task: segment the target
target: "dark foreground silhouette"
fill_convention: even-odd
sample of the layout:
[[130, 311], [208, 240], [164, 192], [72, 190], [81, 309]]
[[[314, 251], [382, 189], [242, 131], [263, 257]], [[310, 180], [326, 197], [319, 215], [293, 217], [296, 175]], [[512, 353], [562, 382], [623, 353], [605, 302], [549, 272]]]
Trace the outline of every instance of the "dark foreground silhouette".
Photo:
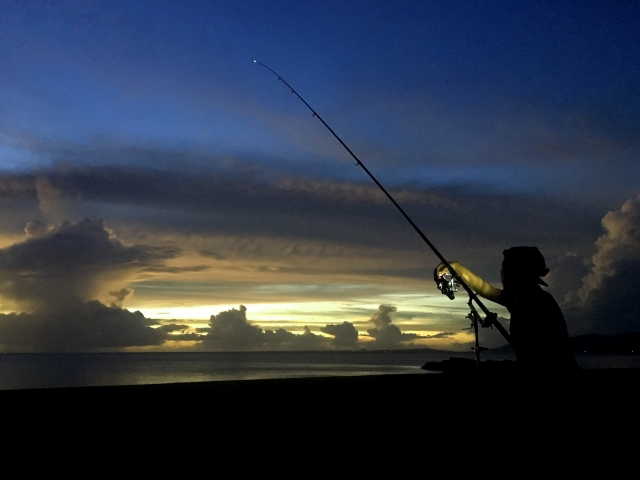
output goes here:
[[25, 390], [0, 391], [0, 402], [9, 417], [26, 419], [40, 429], [45, 428], [79, 428], [92, 437], [106, 431], [143, 431], [148, 428], [165, 429], [175, 432], [213, 431], [218, 435], [224, 432], [265, 435], [269, 432], [294, 432], [305, 437], [319, 430], [327, 430], [336, 435], [342, 432], [375, 431], [390, 435], [413, 435], [417, 430], [466, 434], [478, 425], [487, 430], [486, 434], [528, 435], [528, 429], [545, 429], [545, 435], [552, 435], [556, 428], [564, 432], [598, 427], [627, 428], [637, 415], [637, 387], [640, 383], [640, 369], [582, 370], [570, 378], [524, 378], [504, 372], [478, 375], [470, 371], [459, 373], [430, 373], [285, 379]]
[[541, 371], [554, 375], [561, 371], [568, 374], [579, 370], [573, 354], [565, 320], [560, 308], [554, 298], [539, 286], [548, 286], [541, 278], [549, 273], [544, 257], [536, 247], [526, 246], [516, 246], [503, 251], [504, 258], [499, 272], [503, 288], [497, 288], [458, 262], [441, 263], [434, 269], [434, 279], [438, 285], [443, 285], [442, 278], [451, 273], [448, 269], [453, 268], [463, 281], [478, 295], [507, 308], [510, 314], [510, 334], [503, 333], [516, 354], [519, 370], [534, 374]]

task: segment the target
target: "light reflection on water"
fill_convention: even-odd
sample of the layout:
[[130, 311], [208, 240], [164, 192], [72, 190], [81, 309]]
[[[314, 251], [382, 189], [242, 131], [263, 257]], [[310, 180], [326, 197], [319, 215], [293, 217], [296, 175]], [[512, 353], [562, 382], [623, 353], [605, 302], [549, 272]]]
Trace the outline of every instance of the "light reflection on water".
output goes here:
[[[13, 389], [168, 383], [303, 377], [416, 373], [421, 372], [420, 368], [427, 360], [425, 353], [389, 351], [385, 352], [275, 352], [241, 353], [90, 353], [64, 354], [0, 354], [0, 389]], [[436, 356], [443, 359], [448, 358], [450, 354]]]
[[[15, 389], [171, 383], [306, 377], [422, 373], [428, 373], [419, 368], [428, 361], [442, 361], [452, 356], [473, 358], [473, 353], [431, 352], [405, 350], [401, 351], [355, 352], [269, 352], [247, 353], [116, 353], [36, 354], [0, 354], [0, 390]], [[640, 368], [640, 355], [577, 355], [576, 359], [582, 368]], [[513, 357], [506, 355], [493, 355], [487, 352], [482, 358], [497, 360]]]

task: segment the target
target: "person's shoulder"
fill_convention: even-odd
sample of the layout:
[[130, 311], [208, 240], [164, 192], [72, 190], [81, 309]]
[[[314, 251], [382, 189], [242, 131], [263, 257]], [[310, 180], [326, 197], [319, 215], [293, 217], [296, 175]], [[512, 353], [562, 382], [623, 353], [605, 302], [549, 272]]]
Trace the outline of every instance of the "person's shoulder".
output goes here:
[[514, 291], [503, 290], [501, 293], [501, 300], [505, 306], [517, 307], [519, 305], [527, 305], [529, 309], [533, 306], [545, 310], [552, 309], [559, 309], [558, 303], [552, 295], [538, 286], [526, 290]]
[[557, 304], [557, 302], [551, 293], [545, 290], [540, 287], [536, 287], [535, 292], [536, 296], [542, 301], [551, 302], [555, 304]]
[[536, 302], [539, 302], [540, 307], [546, 310], [555, 311], [561, 315], [561, 311], [560, 307], [558, 303], [551, 293], [538, 287], [536, 294]]

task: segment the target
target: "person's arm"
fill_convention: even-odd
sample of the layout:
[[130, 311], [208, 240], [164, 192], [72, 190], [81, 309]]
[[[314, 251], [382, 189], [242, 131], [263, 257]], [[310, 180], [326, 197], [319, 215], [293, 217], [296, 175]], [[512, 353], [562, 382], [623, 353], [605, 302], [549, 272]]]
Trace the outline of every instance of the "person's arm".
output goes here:
[[[492, 286], [482, 278], [472, 272], [458, 262], [449, 262], [451, 266], [456, 272], [467, 284], [475, 292], [486, 299], [502, 305], [501, 296], [502, 290]], [[441, 262], [434, 271], [434, 280], [449, 272], [446, 266]]]

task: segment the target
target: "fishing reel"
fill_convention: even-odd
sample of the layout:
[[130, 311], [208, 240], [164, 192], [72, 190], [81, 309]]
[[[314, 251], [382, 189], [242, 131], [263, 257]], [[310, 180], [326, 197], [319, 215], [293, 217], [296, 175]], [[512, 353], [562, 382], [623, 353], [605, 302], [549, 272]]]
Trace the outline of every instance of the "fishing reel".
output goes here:
[[458, 282], [451, 274], [448, 273], [440, 276], [436, 279], [436, 283], [439, 290], [450, 299], [453, 300], [455, 297], [455, 293], [461, 285]]

